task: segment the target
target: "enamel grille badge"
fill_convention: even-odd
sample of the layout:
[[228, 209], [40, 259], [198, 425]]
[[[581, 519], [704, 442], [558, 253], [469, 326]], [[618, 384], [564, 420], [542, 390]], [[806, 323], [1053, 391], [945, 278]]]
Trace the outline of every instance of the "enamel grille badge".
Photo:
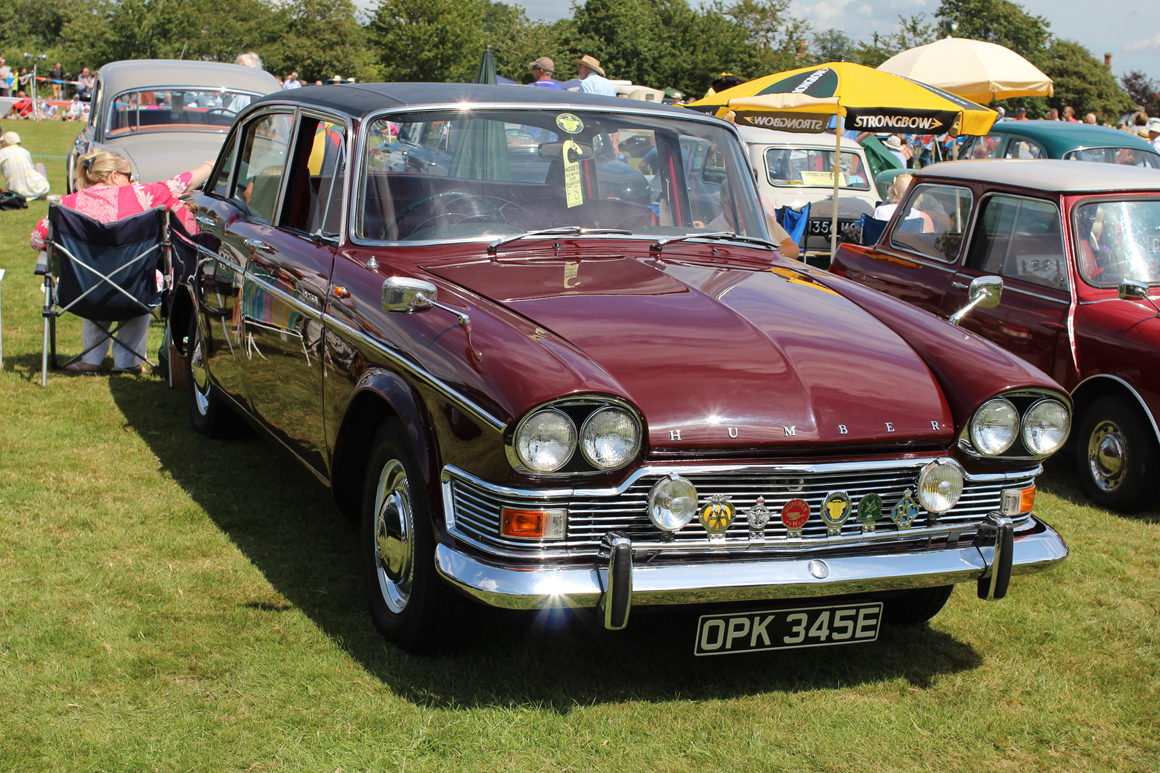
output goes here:
[[711, 495], [708, 504], [702, 508], [699, 514], [699, 519], [711, 541], [723, 540], [725, 534], [735, 517], [735, 508], [726, 496], [720, 495]]
[[896, 523], [899, 530], [910, 529], [918, 514], [920, 509], [916, 500], [912, 497], [912, 493], [910, 489], [906, 489], [903, 496], [891, 511], [890, 516], [892, 520]]
[[746, 518], [749, 529], [749, 536], [750, 540], [764, 540], [764, 529], [770, 518], [771, 514], [765, 505], [765, 501], [763, 497], [759, 497], [753, 507], [746, 511]]
[[782, 510], [781, 519], [787, 530], [787, 537], [792, 538], [800, 538], [804, 526], [809, 519], [810, 509], [809, 503], [802, 499], [793, 499], [786, 503]]
[[851, 511], [851, 500], [845, 491], [836, 491], [828, 494], [823, 501], [821, 516], [827, 527], [827, 535], [834, 536], [840, 534], [841, 530]]
[[881, 497], [877, 494], [871, 493], [861, 498], [858, 503], [856, 521], [861, 524], [863, 533], [874, 532], [876, 521], [882, 518], [883, 503]]

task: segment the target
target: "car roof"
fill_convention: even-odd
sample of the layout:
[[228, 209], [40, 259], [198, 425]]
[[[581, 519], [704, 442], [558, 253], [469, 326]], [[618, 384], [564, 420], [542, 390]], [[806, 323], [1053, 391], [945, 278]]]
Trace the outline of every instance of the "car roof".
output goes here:
[[536, 107], [558, 105], [655, 112], [681, 118], [704, 119], [704, 115], [684, 108], [619, 97], [607, 97], [562, 90], [546, 89], [515, 85], [491, 85], [448, 83], [357, 83], [313, 86], [272, 94], [255, 103], [260, 104], [281, 101], [314, 105], [340, 111], [353, 116], [361, 116], [383, 108], [403, 105], [417, 107], [467, 103], [478, 106], [522, 106]]
[[129, 60], [109, 63], [100, 68], [99, 73], [108, 91], [114, 93], [140, 88], [170, 86], [197, 87], [225, 87], [263, 94], [281, 90], [277, 80], [269, 73], [255, 68], [226, 63], [179, 60]]
[[969, 160], [942, 162], [915, 172], [917, 181], [926, 181], [930, 178], [944, 178], [966, 182], [981, 182], [1020, 187], [1056, 193], [1079, 193], [1130, 190], [1160, 190], [1160, 170], [1115, 164], [1080, 161], [1048, 160], [998, 159], [994, 160]]
[[1127, 147], [1154, 150], [1150, 143], [1131, 133], [1112, 128], [1080, 123], [1040, 120], [1030, 121], [1006, 121], [995, 124], [990, 133], [1018, 134], [1040, 142], [1055, 157], [1074, 149], [1093, 147]]
[[[799, 147], [819, 148], [831, 150], [836, 146], [835, 135], [824, 133], [803, 133], [787, 132], [759, 127], [737, 126], [741, 137], [747, 144], [758, 145], [785, 145]], [[858, 150], [861, 146], [847, 138], [843, 137], [840, 142], [848, 149]]]

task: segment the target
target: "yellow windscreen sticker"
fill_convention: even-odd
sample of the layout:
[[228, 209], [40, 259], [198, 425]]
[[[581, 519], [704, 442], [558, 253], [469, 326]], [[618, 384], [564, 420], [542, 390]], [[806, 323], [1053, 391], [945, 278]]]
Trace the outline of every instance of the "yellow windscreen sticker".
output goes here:
[[571, 157], [574, 150], [578, 158], [581, 152], [580, 148], [573, 140], [566, 140], [563, 145], [564, 179], [567, 208], [570, 208], [581, 205], [583, 201], [579, 162]]

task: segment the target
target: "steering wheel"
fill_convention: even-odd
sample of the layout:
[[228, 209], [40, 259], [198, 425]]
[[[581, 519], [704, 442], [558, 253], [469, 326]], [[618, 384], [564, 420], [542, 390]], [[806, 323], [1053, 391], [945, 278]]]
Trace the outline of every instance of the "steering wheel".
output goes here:
[[[431, 195], [412, 203], [396, 214], [388, 227], [388, 232], [394, 230], [397, 234], [399, 224], [409, 215], [424, 208], [432, 209], [430, 213], [423, 212], [417, 223], [409, 229], [408, 234], [432, 227], [435, 221], [445, 218], [459, 218], [449, 223], [453, 225], [472, 222], [485, 223], [509, 223], [502, 210], [510, 206], [525, 212], [522, 208], [512, 202], [504, 200], [501, 205], [497, 206], [483, 196], [457, 191], [450, 191]], [[449, 205], [455, 209], [448, 211]]]
[[206, 115], [210, 114], [217, 113], [227, 114], [231, 116], [236, 115], [237, 112], [225, 107], [216, 107], [214, 108], [210, 108], [206, 110]]

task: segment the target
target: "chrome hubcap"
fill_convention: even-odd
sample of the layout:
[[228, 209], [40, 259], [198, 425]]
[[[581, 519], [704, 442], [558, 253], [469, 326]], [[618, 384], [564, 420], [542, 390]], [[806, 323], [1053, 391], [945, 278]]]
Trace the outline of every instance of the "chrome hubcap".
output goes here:
[[208, 374], [204, 366], [204, 360], [201, 337], [199, 332], [195, 332], [190, 348], [190, 359], [193, 395], [197, 409], [202, 416], [207, 414], [209, 402], [208, 397], [209, 392], [208, 379]]
[[1089, 440], [1088, 451], [1088, 464], [1093, 480], [1100, 489], [1106, 492], [1114, 491], [1122, 482], [1127, 463], [1127, 444], [1120, 428], [1112, 421], [1102, 421], [1095, 427]]
[[407, 606], [412, 590], [414, 560], [414, 523], [405, 469], [399, 460], [392, 459], [384, 467], [380, 474], [376, 491], [374, 532], [379, 584], [382, 597], [392, 612], [399, 613]]

